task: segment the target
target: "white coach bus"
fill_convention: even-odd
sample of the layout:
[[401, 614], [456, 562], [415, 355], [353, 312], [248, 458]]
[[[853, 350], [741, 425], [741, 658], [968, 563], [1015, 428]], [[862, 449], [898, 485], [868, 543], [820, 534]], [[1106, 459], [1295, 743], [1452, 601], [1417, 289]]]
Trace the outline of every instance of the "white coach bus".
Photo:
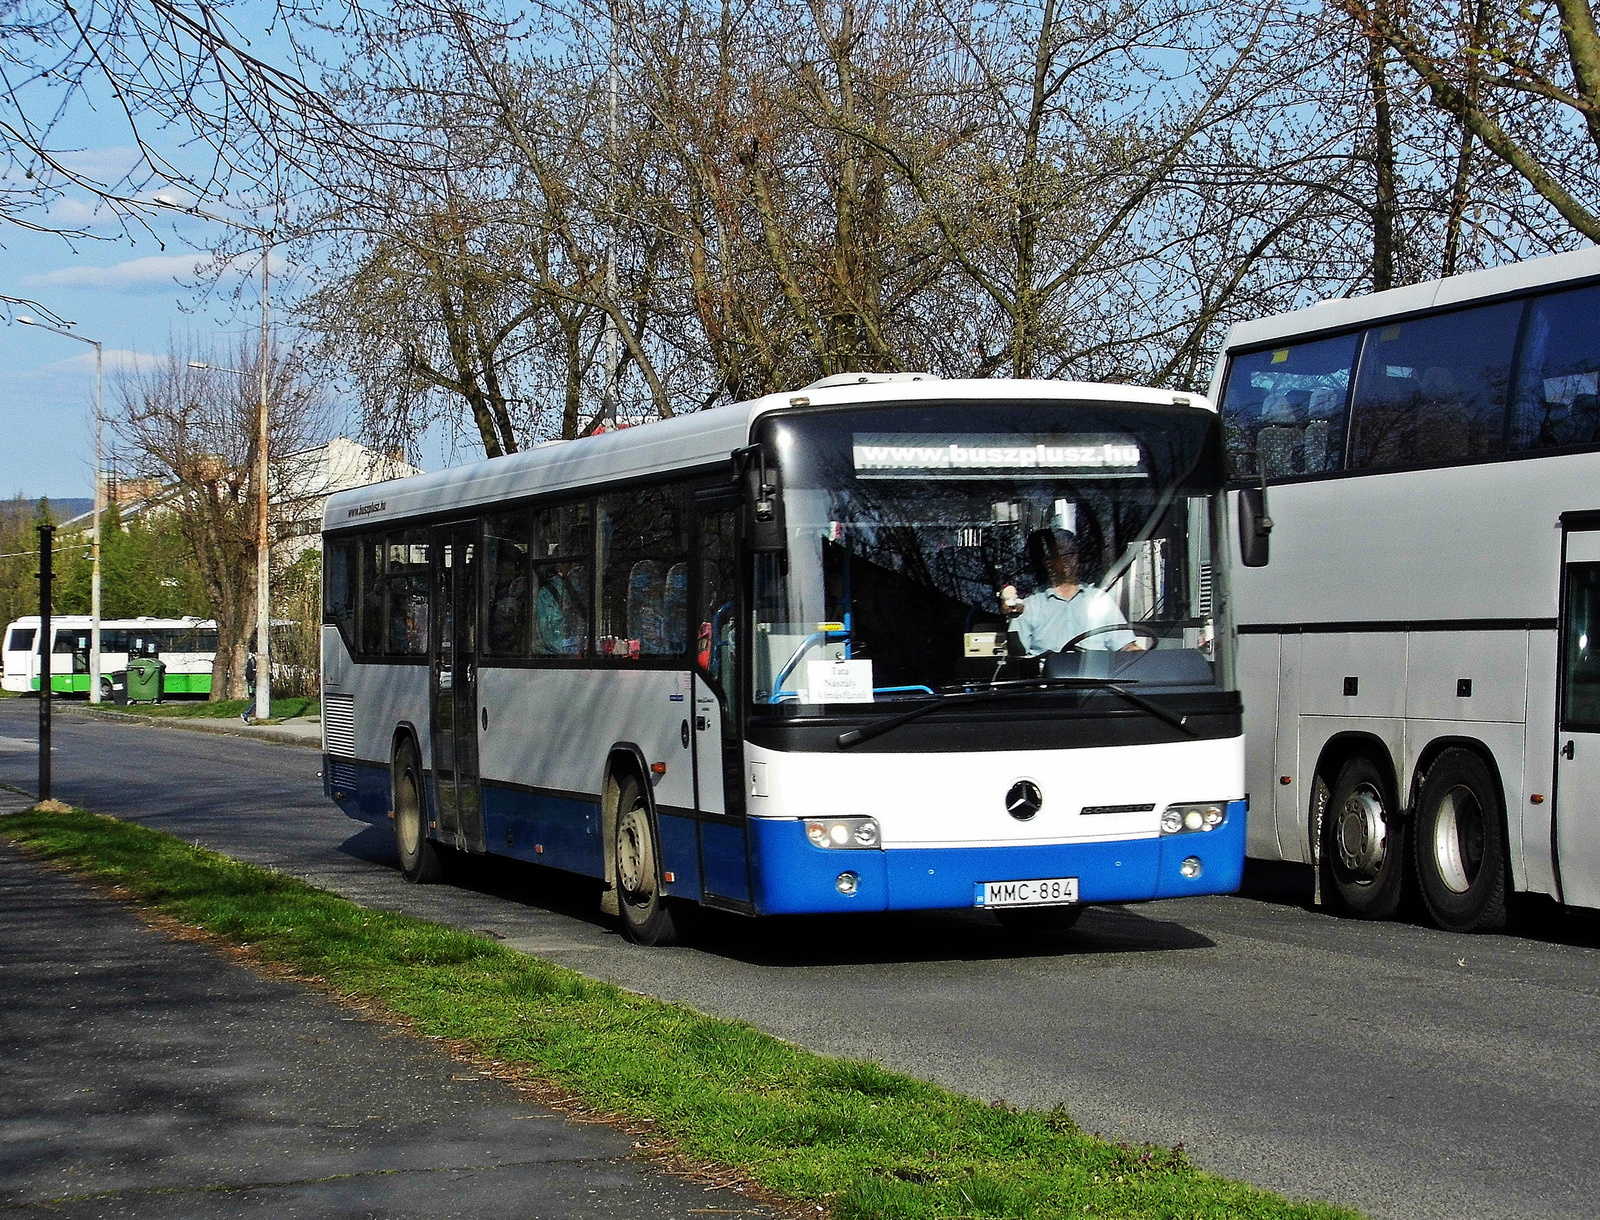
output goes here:
[[1269, 483], [1271, 565], [1235, 573], [1235, 606], [1251, 794], [1250, 855], [1313, 864], [1320, 890], [1360, 917], [1388, 917], [1413, 884], [1438, 925], [1461, 932], [1501, 926], [1512, 891], [1542, 893], [1574, 906], [1600, 907], [1600, 251], [1592, 249], [1305, 309], [1231, 329], [1212, 389], [1224, 417], [1231, 469], [1242, 483]]
[[444, 851], [500, 854], [601, 878], [603, 907], [640, 943], [667, 942], [688, 903], [753, 914], [985, 907], [1020, 925], [1068, 927], [1085, 904], [1234, 891], [1243, 867], [1243, 747], [1228, 633], [1212, 626], [1225, 609], [1221, 423], [1204, 400], [1117, 386], [855, 375], [778, 395], [332, 496], [325, 509], [324, 791], [354, 818], [393, 825], [405, 877], [423, 882], [440, 876]]

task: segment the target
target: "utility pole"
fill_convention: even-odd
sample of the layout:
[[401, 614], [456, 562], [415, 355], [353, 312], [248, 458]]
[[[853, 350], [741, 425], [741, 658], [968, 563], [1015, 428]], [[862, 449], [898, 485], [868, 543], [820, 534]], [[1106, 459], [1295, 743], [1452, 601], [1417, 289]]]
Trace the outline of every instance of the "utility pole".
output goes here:
[[103, 454], [103, 420], [102, 399], [103, 377], [103, 344], [69, 330], [56, 327], [26, 316], [18, 316], [17, 323], [36, 327], [89, 344], [95, 348], [96, 368], [94, 409], [95, 478], [92, 538], [91, 607], [91, 642], [89, 662], [89, 702], [101, 703], [101, 524], [106, 505]]
[[41, 523], [38, 527], [40, 554], [39, 579], [40, 657], [38, 788], [37, 799], [41, 802], [52, 798], [51, 737], [53, 626], [51, 610], [53, 577], [52, 567], [54, 526]]

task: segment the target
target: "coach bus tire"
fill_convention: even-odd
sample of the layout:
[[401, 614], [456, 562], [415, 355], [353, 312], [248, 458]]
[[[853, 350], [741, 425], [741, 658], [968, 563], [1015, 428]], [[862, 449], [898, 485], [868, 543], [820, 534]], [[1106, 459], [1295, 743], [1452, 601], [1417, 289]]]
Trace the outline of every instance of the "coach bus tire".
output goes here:
[[1344, 764], [1335, 781], [1323, 820], [1323, 851], [1324, 885], [1348, 914], [1361, 919], [1388, 919], [1397, 912], [1404, 892], [1405, 840], [1403, 823], [1397, 818], [1386, 777], [1372, 760], [1357, 756]]
[[999, 909], [994, 912], [1002, 928], [1009, 932], [1030, 935], [1065, 932], [1076, 925], [1086, 908], [1081, 903], [1065, 906]]
[[628, 939], [647, 947], [674, 944], [678, 937], [677, 914], [660, 891], [660, 852], [647, 801], [636, 775], [626, 774], [619, 781], [615, 842], [613, 847], [618, 904], [623, 930]]
[[1506, 860], [1503, 818], [1497, 783], [1485, 762], [1472, 751], [1451, 748], [1442, 753], [1428, 769], [1419, 798], [1415, 847], [1418, 882], [1425, 906], [1438, 927], [1460, 933], [1500, 930], [1507, 923]]
[[397, 750], [391, 770], [395, 841], [403, 875], [409, 883], [432, 884], [442, 879], [444, 872], [443, 860], [437, 846], [426, 834], [425, 797], [420, 760], [413, 745], [407, 740]]

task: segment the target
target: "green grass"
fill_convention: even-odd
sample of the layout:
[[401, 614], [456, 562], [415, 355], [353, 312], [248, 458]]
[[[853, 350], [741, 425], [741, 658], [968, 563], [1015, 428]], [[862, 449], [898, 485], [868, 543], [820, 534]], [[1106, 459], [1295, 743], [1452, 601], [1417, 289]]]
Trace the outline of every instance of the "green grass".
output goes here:
[[1194, 1169], [1181, 1151], [1111, 1143], [1081, 1132], [1066, 1114], [993, 1107], [868, 1063], [828, 1058], [779, 1041], [752, 1028], [621, 990], [468, 934], [397, 914], [371, 911], [291, 878], [238, 862], [137, 825], [74, 810], [71, 814], [22, 813], [0, 818], [0, 835], [99, 882], [114, 885], [153, 911], [210, 932], [350, 997], [397, 1013], [422, 1034], [447, 1039], [569, 1090], [591, 1108], [651, 1124], [685, 1157], [735, 1167], [778, 1196], [818, 1204], [840, 1218], [1067, 1217], [1262, 1217], [1328, 1220], [1353, 1214], [1321, 1204], [1301, 1204]]
[[[159, 704], [137, 704], [125, 706], [103, 703], [99, 705], [101, 710], [137, 715], [194, 718], [238, 719], [243, 712], [254, 707], [253, 700], [238, 699], [217, 701], [195, 700], [176, 700]], [[320, 716], [320, 701], [313, 698], [282, 698], [271, 700], [272, 720], [277, 721], [299, 716]]]

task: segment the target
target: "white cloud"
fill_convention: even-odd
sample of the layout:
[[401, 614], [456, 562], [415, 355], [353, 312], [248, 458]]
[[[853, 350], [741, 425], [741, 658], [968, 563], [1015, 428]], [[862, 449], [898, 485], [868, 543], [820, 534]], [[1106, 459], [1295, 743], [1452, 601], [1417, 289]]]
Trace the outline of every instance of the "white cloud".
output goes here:
[[[38, 368], [12, 375], [14, 380], [47, 381], [93, 375], [95, 367], [95, 352], [91, 349], [87, 349], [77, 355], [54, 361]], [[107, 349], [104, 354], [104, 372], [108, 377], [123, 372], [146, 372], [163, 364], [166, 358], [162, 356], [125, 349]]]
[[175, 285], [178, 281], [194, 278], [198, 268], [208, 265], [210, 261], [207, 255], [182, 254], [150, 256], [129, 260], [108, 266], [70, 266], [21, 278], [21, 286], [28, 288], [78, 288], [137, 293]]

